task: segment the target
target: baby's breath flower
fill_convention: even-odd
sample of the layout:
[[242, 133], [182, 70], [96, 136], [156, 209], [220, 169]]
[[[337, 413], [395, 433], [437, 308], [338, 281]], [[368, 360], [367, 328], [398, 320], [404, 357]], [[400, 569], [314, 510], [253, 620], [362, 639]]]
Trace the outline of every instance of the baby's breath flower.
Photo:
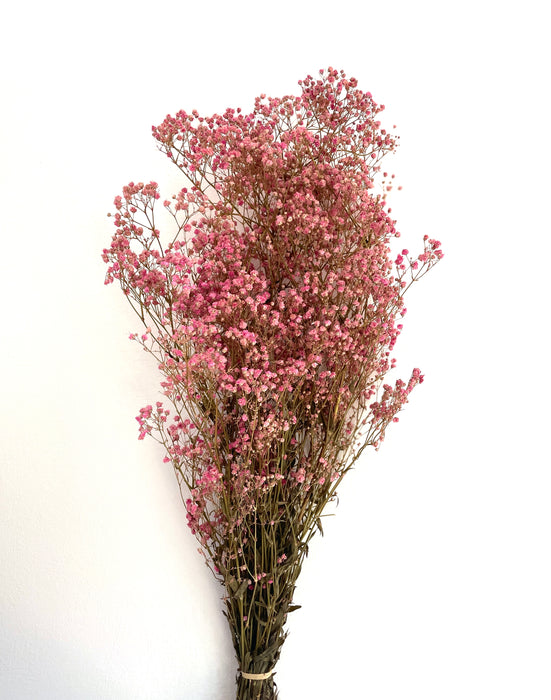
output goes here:
[[160, 197], [158, 183], [130, 182], [114, 200], [115, 235], [102, 257], [108, 265], [106, 284], [117, 280], [146, 328], [129, 336], [154, 357], [161, 373], [164, 401], [142, 408], [137, 418], [140, 440], [149, 434], [161, 443], [183, 489], [188, 523], [213, 573], [225, 588], [226, 610], [241, 671], [237, 698], [275, 698], [274, 678], [250, 679], [246, 674], [267, 674], [278, 660], [297, 579], [312, 536], [321, 529], [324, 506], [335, 498], [340, 482], [367, 445], [377, 447], [423, 376], [416, 368], [407, 382], [382, 383], [396, 361], [389, 356], [401, 332], [405, 290], [442, 258], [441, 243], [426, 236], [421, 254], [413, 258], [406, 247], [392, 256], [390, 242], [400, 236], [385, 200], [393, 185], [375, 186], [382, 156], [396, 149], [397, 138], [381, 127], [379, 116], [384, 108], [341, 71], [332, 68], [300, 81], [301, 95], [276, 98], [258, 97], [250, 114], [231, 109], [208, 118], [181, 110], [152, 129], [161, 149], [186, 177], [185, 186], [169, 199], [163, 199], [164, 216], [172, 217], [173, 231], [163, 233], [156, 226], [154, 208]]

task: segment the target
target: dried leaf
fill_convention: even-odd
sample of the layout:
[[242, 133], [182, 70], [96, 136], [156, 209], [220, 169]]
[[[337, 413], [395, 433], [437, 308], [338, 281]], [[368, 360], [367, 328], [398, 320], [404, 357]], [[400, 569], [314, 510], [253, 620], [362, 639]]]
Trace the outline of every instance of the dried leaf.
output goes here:
[[316, 520], [316, 525], [321, 535], [324, 536], [324, 533], [323, 528], [321, 523], [321, 519], [319, 516]]
[[250, 583], [250, 581], [245, 579], [246, 580], [241, 581], [241, 583], [232, 597], [238, 600], [242, 598]]

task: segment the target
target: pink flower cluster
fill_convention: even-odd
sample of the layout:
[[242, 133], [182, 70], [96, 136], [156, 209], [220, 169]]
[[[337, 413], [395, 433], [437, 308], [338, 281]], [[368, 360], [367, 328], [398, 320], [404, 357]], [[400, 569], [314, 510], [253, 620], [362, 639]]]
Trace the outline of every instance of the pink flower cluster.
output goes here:
[[406, 249], [393, 260], [389, 242], [398, 235], [383, 195], [375, 194], [374, 182], [382, 156], [396, 147], [396, 138], [382, 128], [378, 116], [382, 109], [346, 75], [331, 68], [301, 82], [302, 95], [271, 99], [261, 94], [249, 115], [233, 109], [208, 118], [180, 111], [152, 130], [161, 148], [187, 178], [189, 184], [163, 204], [175, 226], [168, 237], [156, 228], [154, 206], [160, 198], [157, 183], [130, 183], [115, 200], [115, 235], [102, 257], [109, 266], [105, 283], [117, 280], [148, 330], [134, 339], [155, 356], [163, 376], [162, 390], [172, 409], [145, 407], [138, 417], [141, 438], [150, 433], [157, 435], [190, 494], [186, 502], [189, 525], [205, 547], [213, 549], [257, 507], [260, 499], [274, 488], [313, 493], [322, 500], [366, 444], [377, 445], [422, 376], [416, 368], [408, 383], [385, 384], [376, 399], [385, 374], [395, 363], [389, 356], [400, 333], [404, 291], [442, 257], [439, 241], [426, 238], [423, 253], [412, 259]]

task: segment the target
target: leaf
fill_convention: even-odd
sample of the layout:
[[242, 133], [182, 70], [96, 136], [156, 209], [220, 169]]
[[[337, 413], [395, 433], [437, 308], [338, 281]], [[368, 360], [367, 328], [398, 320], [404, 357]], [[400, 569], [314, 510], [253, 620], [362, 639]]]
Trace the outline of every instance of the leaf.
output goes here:
[[274, 626], [278, 629], [282, 627], [284, 623], [286, 614], [281, 609], [280, 611], [277, 615], [274, 622]]
[[288, 607], [287, 612], [290, 613], [301, 608], [303, 606], [299, 605], [292, 605]]
[[323, 528], [321, 523], [321, 519], [319, 516], [316, 520], [316, 526], [318, 527], [319, 533], [320, 531], [322, 538], [324, 535], [324, 533]]
[[238, 599], [238, 600], [242, 598], [250, 582], [249, 580], [245, 579], [244, 578], [239, 586], [233, 596], [233, 598]]

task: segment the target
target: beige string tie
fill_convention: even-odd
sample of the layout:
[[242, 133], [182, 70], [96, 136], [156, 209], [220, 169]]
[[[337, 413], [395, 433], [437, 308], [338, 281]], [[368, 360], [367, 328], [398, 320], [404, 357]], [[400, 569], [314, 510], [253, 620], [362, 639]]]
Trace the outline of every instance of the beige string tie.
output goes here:
[[272, 676], [274, 670], [273, 669], [265, 673], [258, 674], [252, 673], [248, 673], [241, 671], [241, 675], [244, 679], [253, 680], [266, 680]]

